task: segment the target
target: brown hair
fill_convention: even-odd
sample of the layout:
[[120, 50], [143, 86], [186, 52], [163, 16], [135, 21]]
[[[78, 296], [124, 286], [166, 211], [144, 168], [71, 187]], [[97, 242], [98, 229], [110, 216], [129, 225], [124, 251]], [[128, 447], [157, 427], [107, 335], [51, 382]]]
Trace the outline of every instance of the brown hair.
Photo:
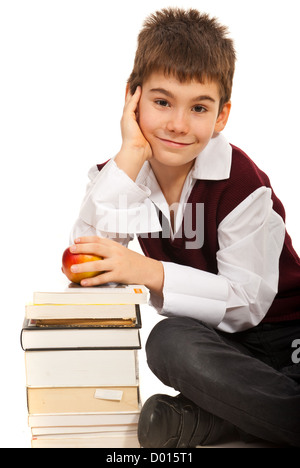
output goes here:
[[226, 102], [230, 101], [236, 57], [233, 42], [227, 35], [227, 28], [218, 23], [217, 18], [211, 18], [206, 14], [202, 14], [196, 9], [185, 10], [178, 8], [167, 8], [150, 15], [145, 21], [138, 37], [138, 43], [133, 70], [128, 81], [132, 95], [135, 91], [137, 86], [141, 85], [154, 72], [161, 71], [168, 76], [172, 75], [181, 82], [188, 82], [192, 80], [196, 80], [203, 83], [206, 79], [218, 82], [220, 89], [220, 111]]

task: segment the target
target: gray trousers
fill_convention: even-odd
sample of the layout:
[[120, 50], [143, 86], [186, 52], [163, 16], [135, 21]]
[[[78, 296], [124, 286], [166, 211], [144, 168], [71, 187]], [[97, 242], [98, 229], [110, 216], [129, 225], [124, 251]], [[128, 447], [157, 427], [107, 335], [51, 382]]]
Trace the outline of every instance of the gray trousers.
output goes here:
[[162, 382], [180, 392], [186, 397], [208, 412], [231, 423], [243, 432], [272, 443], [300, 447], [300, 366], [297, 351], [292, 346], [300, 340], [300, 321], [286, 322], [278, 324], [262, 324], [248, 331], [232, 334], [220, 332], [197, 320], [183, 317], [166, 318], [158, 323], [150, 333], [146, 346], [147, 359], [149, 367]]

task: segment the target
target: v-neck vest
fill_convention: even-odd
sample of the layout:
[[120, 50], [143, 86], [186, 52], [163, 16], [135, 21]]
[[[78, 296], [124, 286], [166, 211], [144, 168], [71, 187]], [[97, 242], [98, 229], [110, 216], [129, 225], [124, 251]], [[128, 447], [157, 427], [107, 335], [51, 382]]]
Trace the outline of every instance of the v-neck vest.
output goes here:
[[[138, 240], [145, 255], [161, 261], [181, 264], [218, 275], [217, 254], [219, 249], [218, 236], [218, 228], [220, 224], [238, 205], [259, 188], [264, 186], [272, 189], [273, 210], [285, 220], [285, 212], [282, 204], [273, 191], [269, 179], [242, 150], [232, 145], [232, 161], [230, 178], [222, 180], [197, 180], [188, 199], [183, 217], [182, 225], [173, 240], [168, 234], [168, 223], [161, 211], [157, 209], [160, 222], [163, 228], [162, 232], [138, 235]], [[300, 260], [293, 248], [290, 237], [287, 232], [279, 264], [279, 281], [278, 292], [264, 320], [266, 322], [276, 322], [288, 320], [300, 319]], [[97, 166], [100, 171], [106, 163]], [[200, 237], [203, 242], [199, 245]], [[198, 233], [200, 227], [202, 235]], [[199, 226], [199, 218], [201, 222], [201, 226]], [[191, 248], [194, 244], [195, 248]]]

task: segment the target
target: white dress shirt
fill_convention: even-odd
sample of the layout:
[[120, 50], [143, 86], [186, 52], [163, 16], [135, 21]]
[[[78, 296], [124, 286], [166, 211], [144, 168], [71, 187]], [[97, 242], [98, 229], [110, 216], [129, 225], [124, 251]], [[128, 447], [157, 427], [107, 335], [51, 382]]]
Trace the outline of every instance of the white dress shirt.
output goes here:
[[[218, 239], [220, 248], [217, 254], [218, 275], [170, 262], [163, 262], [164, 278], [163, 299], [159, 299], [151, 293], [150, 301], [160, 314], [167, 316], [187, 316], [206, 322], [217, 329], [231, 333], [244, 330], [256, 326], [265, 316], [277, 293], [279, 276], [279, 260], [285, 237], [285, 226], [283, 220], [273, 209], [270, 188], [260, 187], [223, 219], [218, 228]], [[230, 175], [232, 148], [222, 134], [217, 134], [196, 159], [193, 167], [187, 177], [182, 192], [180, 201], [175, 210], [174, 232], [172, 231], [170, 219], [170, 209], [160, 188], [150, 164], [146, 162], [134, 183], [117, 165], [112, 158], [100, 172], [96, 166], [89, 171], [90, 182], [80, 210], [80, 214], [71, 234], [71, 243], [77, 236], [94, 235], [111, 238], [127, 246], [136, 234], [160, 232], [162, 228], [159, 221], [156, 206], [160, 209], [170, 224], [171, 237], [174, 237], [181, 226], [185, 204], [197, 179], [214, 180], [228, 179]]]

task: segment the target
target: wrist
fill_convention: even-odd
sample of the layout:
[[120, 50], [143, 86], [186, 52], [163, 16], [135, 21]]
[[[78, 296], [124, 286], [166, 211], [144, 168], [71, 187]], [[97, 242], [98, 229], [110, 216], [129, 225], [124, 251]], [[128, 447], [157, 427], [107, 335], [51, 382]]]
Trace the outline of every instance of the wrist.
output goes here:
[[146, 256], [145, 258], [147, 262], [147, 266], [144, 270], [145, 276], [145, 280], [143, 284], [153, 293], [159, 296], [163, 296], [164, 276], [164, 270], [162, 262], [152, 259]]
[[128, 147], [123, 145], [121, 149], [114, 159], [118, 167], [122, 170], [135, 182], [136, 178], [142, 167], [148, 158], [147, 152], [144, 147]]

